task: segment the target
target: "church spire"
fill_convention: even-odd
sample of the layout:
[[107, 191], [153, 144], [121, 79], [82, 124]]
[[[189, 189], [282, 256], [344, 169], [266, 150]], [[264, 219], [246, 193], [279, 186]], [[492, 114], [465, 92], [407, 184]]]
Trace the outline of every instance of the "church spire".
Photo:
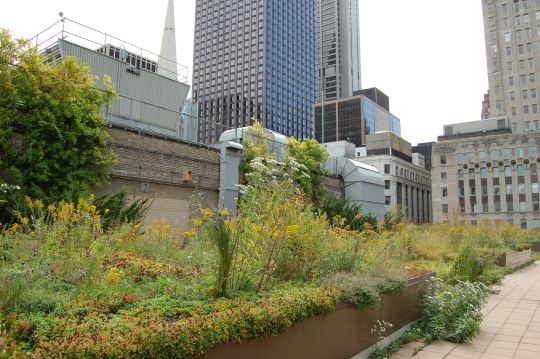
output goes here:
[[171, 79], [178, 80], [177, 58], [176, 47], [175, 25], [174, 10], [174, 0], [169, 0], [162, 40], [160, 55], [158, 62], [158, 73]]

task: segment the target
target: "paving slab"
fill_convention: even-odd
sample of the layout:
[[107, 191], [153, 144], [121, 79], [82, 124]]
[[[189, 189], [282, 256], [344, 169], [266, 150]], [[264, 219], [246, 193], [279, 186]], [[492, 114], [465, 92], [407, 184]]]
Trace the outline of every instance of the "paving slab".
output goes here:
[[404, 347], [391, 358], [398, 359], [410, 358], [423, 359], [530, 359], [540, 359], [540, 261], [533, 265], [515, 273], [508, 275], [503, 281], [502, 285], [494, 287], [486, 305], [483, 310], [484, 318], [479, 335], [469, 343], [455, 344], [442, 341], [437, 341], [426, 347], [413, 357], [413, 353], [420, 343], [413, 343]]

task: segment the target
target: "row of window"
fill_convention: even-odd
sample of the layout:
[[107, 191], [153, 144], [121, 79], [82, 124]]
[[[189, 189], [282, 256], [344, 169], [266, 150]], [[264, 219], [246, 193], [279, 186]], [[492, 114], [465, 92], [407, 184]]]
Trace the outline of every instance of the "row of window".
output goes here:
[[[483, 150], [475, 152], [471, 151], [466, 153], [456, 153], [455, 156], [456, 164], [458, 165], [466, 163], [482, 162], [490, 160], [493, 161], [498, 161], [502, 159], [506, 160], [514, 158], [520, 159], [525, 158], [537, 158], [537, 149], [536, 145], [531, 145], [527, 147], [506, 148], [502, 149], [502, 157], [501, 154], [501, 150], [497, 149], [490, 150], [489, 152]], [[439, 157], [439, 162], [441, 166], [446, 166], [449, 162], [448, 154], [441, 154]], [[489, 158], [487, 157], [489, 153]]]
[[415, 173], [412, 171], [395, 166], [395, 172], [391, 173], [391, 165], [389, 164], [384, 164], [384, 174], [392, 174], [424, 185], [429, 186], [430, 186], [430, 177]]

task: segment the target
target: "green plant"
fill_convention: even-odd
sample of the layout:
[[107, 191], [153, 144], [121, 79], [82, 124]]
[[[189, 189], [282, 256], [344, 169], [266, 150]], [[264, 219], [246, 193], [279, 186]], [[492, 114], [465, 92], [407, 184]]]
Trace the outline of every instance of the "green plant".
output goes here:
[[236, 245], [231, 235], [230, 229], [225, 222], [223, 218], [218, 218], [209, 222], [204, 226], [208, 237], [213, 242], [216, 247], [219, 259], [218, 264], [216, 292], [216, 296], [227, 296], [228, 292], [228, 284], [233, 263], [233, 258]]
[[329, 159], [329, 152], [315, 140], [311, 139], [306, 139], [299, 141], [293, 138], [288, 141], [286, 148], [288, 156], [295, 159], [299, 164], [303, 165], [308, 176], [304, 176], [298, 173], [293, 175], [295, 180], [303, 190], [316, 208], [320, 208], [327, 192], [326, 188], [323, 181], [323, 175], [327, 172], [322, 168], [322, 164]]
[[482, 314], [481, 310], [486, 301], [489, 294], [489, 289], [482, 283], [463, 282], [459, 281], [454, 285], [450, 285], [443, 282], [439, 279], [435, 279], [431, 288], [424, 297], [424, 308], [423, 312], [422, 325], [426, 334], [432, 339], [441, 339], [457, 343], [460, 343], [471, 339], [479, 332], [482, 319]]
[[102, 227], [105, 229], [130, 223], [137, 224], [141, 223], [149, 207], [149, 198], [142, 198], [134, 200], [131, 204], [127, 205], [127, 194], [124, 190], [119, 192], [105, 195], [97, 197], [93, 202], [101, 216]]
[[461, 247], [456, 258], [453, 262], [449, 275], [450, 279], [454, 281], [468, 281], [475, 282], [479, 281], [482, 275], [486, 270], [489, 264], [480, 252], [478, 248], [469, 242], [465, 242]]
[[385, 354], [384, 348], [381, 347], [380, 344], [385, 338], [385, 333], [394, 326], [391, 323], [384, 321], [377, 320], [377, 321], [370, 331], [373, 337], [373, 344], [372, 351], [370, 355], [370, 359], [382, 359], [387, 358]]
[[[67, 58], [57, 65], [50, 65], [27, 40], [13, 40], [7, 30], [0, 30], [0, 123], [1, 170], [9, 175], [21, 188], [22, 193], [49, 203], [65, 199], [75, 201], [93, 187], [102, 183], [106, 180], [115, 161], [115, 156], [107, 145], [108, 135], [106, 128], [107, 122], [101, 111], [103, 106], [107, 105], [114, 94], [109, 78], [102, 78], [105, 92], [95, 87], [95, 79], [88, 66], [83, 65], [74, 58]], [[20, 152], [16, 152], [8, 146], [14, 131], [22, 133], [24, 144]]]
[[329, 218], [333, 225], [338, 225], [343, 218], [345, 221], [344, 225], [354, 230], [363, 230], [368, 223], [371, 229], [372, 228], [376, 229], [378, 221], [376, 217], [370, 214], [366, 215], [362, 214], [360, 205], [350, 204], [344, 199], [327, 196], [321, 206], [322, 212], [326, 214], [327, 218]]

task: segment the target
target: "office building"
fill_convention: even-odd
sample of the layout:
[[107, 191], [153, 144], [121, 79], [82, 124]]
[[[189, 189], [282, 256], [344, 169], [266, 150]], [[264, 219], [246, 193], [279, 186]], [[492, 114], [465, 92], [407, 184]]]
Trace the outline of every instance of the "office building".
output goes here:
[[[389, 112], [389, 102], [388, 97], [379, 90], [375, 89], [371, 89], [366, 92], [356, 92], [355, 96], [327, 101], [314, 105], [315, 138], [320, 142], [324, 143], [341, 141], [345, 140], [351, 142], [357, 146], [362, 146], [366, 144], [366, 135], [372, 134], [382, 131], [389, 131], [401, 136], [401, 128], [400, 119]], [[379, 105], [376, 101], [380, 101]], [[369, 94], [372, 98], [368, 97]]]
[[[383, 175], [385, 187], [385, 203], [387, 211], [400, 211], [405, 220], [416, 223], [430, 223], [432, 219], [431, 196], [431, 174], [422, 164], [422, 156], [412, 152], [411, 144], [392, 132], [380, 132], [375, 134], [367, 135], [365, 147], [355, 149], [357, 156], [355, 160], [374, 167]], [[413, 158], [420, 162], [414, 164]]]
[[354, 91], [361, 90], [361, 79], [359, 33], [358, 5], [357, 0], [317, 0], [316, 8], [317, 26], [317, 46], [318, 102], [321, 102], [338, 98], [353, 96]]
[[432, 165], [432, 149], [433, 145], [437, 142], [428, 142], [424, 143], [420, 143], [416, 145], [418, 146], [413, 146], [412, 149], [413, 153], [421, 154], [423, 156], [424, 160], [424, 166], [423, 166], [426, 170], [431, 171]]
[[496, 118], [491, 119], [445, 126], [444, 135], [439, 137], [437, 144], [433, 146], [432, 190], [433, 194], [433, 216], [435, 223], [462, 220], [466, 223], [475, 224], [481, 221], [506, 222], [525, 228], [540, 228], [540, 206], [538, 172], [539, 161], [538, 154], [539, 137], [536, 132], [512, 132], [513, 118]]
[[313, 105], [316, 101], [316, 41], [315, 0], [266, 0], [250, 1], [226, 0], [220, 1], [196, 0], [196, 9], [194, 47], [193, 100], [198, 104], [199, 128], [199, 141], [208, 143], [217, 142], [221, 133], [228, 129], [250, 126], [255, 118], [259, 119], [265, 128], [290, 136], [300, 138], [313, 137]]
[[538, 103], [539, 91], [537, 75], [540, 71], [540, 0], [482, 0], [489, 85], [489, 107], [487, 113], [483, 115], [484, 118], [509, 117], [511, 121], [511, 129], [514, 133], [540, 129]]

